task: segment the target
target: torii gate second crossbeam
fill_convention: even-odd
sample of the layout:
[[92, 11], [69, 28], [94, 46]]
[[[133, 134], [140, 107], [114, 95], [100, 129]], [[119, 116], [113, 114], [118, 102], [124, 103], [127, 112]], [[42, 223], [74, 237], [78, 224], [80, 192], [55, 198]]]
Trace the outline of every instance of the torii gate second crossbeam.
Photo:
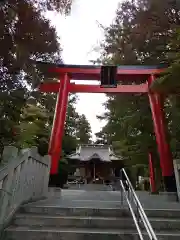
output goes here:
[[[160, 158], [160, 163], [165, 185], [167, 191], [172, 191], [176, 190], [175, 183], [172, 156], [169, 145], [167, 142], [165, 131], [165, 123], [164, 119], [165, 117], [163, 109], [163, 98], [160, 94], [151, 92], [149, 89], [150, 84], [154, 81], [157, 76], [166, 69], [162, 66], [119, 66], [117, 69], [117, 81], [121, 83], [127, 82], [127, 85], [118, 85], [117, 88], [103, 88], [98, 85], [85, 85], [73, 83], [70, 80], [96, 80], [100, 81], [100, 76], [101, 66], [93, 65], [83, 65], [79, 66], [75, 65], [49, 65], [45, 63], [37, 63], [43, 66], [42, 70], [51, 77], [59, 79], [59, 82], [54, 82], [42, 83], [38, 89], [42, 92], [52, 92], [57, 93], [57, 100], [53, 126], [49, 146], [49, 153], [51, 156], [51, 174], [56, 174], [58, 170], [58, 163], [61, 157], [62, 141], [68, 101], [68, 95], [70, 92], [75, 93], [120, 93], [135, 93], [148, 94], [154, 127], [154, 130], [156, 138], [157, 146]], [[152, 165], [152, 156], [149, 154], [151, 161], [150, 161]]]

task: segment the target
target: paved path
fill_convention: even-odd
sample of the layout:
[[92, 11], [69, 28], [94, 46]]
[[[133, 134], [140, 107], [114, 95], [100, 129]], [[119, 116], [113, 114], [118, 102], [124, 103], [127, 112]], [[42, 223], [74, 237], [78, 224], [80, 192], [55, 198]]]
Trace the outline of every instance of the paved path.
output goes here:
[[[75, 190], [62, 190], [62, 191], [58, 193], [57, 192], [55, 197], [50, 197], [46, 200], [40, 201], [38, 202], [39, 206], [41, 204], [51, 206], [72, 207], [86, 207], [105, 208], [114, 208], [118, 207], [118, 208], [122, 207], [121, 201], [121, 197], [120, 192], [106, 191], [95, 191]], [[33, 204], [37, 205], [37, 202]]]
[[171, 200], [166, 197], [167, 196], [159, 195], [153, 195], [148, 192], [140, 191], [138, 191], [136, 192], [140, 200], [143, 207], [147, 209], [180, 209], [180, 203], [175, 201], [176, 200]]
[[[37, 203], [33, 203], [36, 205], [57, 206], [64, 207], [73, 207], [106, 208], [121, 208], [127, 206], [127, 204], [124, 198], [123, 204], [122, 205], [121, 198], [121, 192], [119, 191], [101, 191], [73, 190], [62, 190], [58, 192], [57, 191], [55, 196], [51, 196], [51, 194], [50, 194], [48, 199], [46, 200], [40, 201]], [[147, 192], [139, 191], [137, 192], [136, 192], [139, 198], [141, 203], [145, 209], [179, 209], [180, 211], [180, 203], [175, 202], [167, 200], [164, 196], [158, 195], [152, 195]]]

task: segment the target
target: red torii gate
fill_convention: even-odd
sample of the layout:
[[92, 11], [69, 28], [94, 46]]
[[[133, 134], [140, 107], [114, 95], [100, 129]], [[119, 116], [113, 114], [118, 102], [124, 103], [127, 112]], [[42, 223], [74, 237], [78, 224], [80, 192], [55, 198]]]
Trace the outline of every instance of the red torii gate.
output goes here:
[[[98, 85], [86, 85], [71, 83], [71, 79], [76, 80], [100, 80], [101, 66], [93, 65], [83, 65], [79, 66], [73, 65], [50, 65], [39, 63], [46, 67], [46, 73], [50, 74], [51, 77], [55, 77], [59, 79], [59, 82], [54, 82], [42, 83], [38, 89], [42, 92], [52, 92], [57, 93], [57, 100], [53, 126], [49, 146], [49, 153], [51, 156], [51, 174], [56, 174], [58, 169], [58, 163], [61, 156], [62, 142], [66, 112], [68, 101], [68, 96], [69, 92], [76, 93], [128, 93], [137, 93], [148, 94], [154, 127], [158, 150], [160, 158], [160, 163], [165, 185], [167, 191], [173, 191], [176, 189], [174, 175], [172, 155], [166, 137], [165, 115], [163, 109], [163, 96], [157, 93], [154, 93], [149, 90], [149, 87], [156, 77], [166, 69], [162, 66], [119, 66], [117, 69], [117, 80], [120, 82], [131, 82], [132, 85], [119, 85], [115, 88], [103, 88]], [[152, 191], [155, 191], [153, 167], [152, 166], [152, 156], [149, 152], [150, 171]], [[141, 82], [141, 84], [136, 85], [133, 83], [138, 83]]]

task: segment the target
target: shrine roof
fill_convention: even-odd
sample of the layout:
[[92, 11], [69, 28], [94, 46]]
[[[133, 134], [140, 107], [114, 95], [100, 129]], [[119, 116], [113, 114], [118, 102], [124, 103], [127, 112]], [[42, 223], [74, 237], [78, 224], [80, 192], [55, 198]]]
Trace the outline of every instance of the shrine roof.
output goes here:
[[[59, 79], [60, 77], [66, 73], [74, 80], [100, 80], [101, 65], [74, 65], [58, 64], [54, 64], [45, 62], [37, 61], [36, 64], [40, 70], [44, 75], [47, 78], [55, 78]], [[153, 66], [151, 65], [147, 66], [141, 65], [119, 65], [117, 68], [117, 80], [122, 81], [127, 80], [131, 80], [136, 81], [136, 78], [138, 81], [146, 79], [148, 75], [155, 74], [153, 75], [158, 75], [164, 71], [167, 67], [167, 65], [157, 65]]]
[[76, 160], [86, 162], [90, 161], [94, 159], [98, 159], [103, 162], [110, 162], [114, 161], [123, 160], [122, 157], [116, 156], [111, 149], [109, 145], [98, 145], [100, 144], [94, 145], [89, 144], [91, 145], [86, 144], [88, 145], [81, 145], [77, 148], [76, 152], [66, 157], [71, 160]]

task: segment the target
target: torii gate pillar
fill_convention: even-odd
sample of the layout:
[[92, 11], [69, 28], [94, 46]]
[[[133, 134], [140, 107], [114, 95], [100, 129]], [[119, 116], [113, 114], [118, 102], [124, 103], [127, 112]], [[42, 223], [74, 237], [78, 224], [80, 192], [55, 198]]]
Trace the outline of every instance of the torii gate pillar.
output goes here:
[[69, 77], [66, 73], [62, 78], [61, 76], [60, 82], [59, 91], [57, 96], [56, 109], [54, 116], [53, 126], [52, 129], [50, 142], [49, 147], [49, 153], [51, 156], [51, 169], [50, 173], [53, 174], [57, 174], [58, 172], [58, 166], [60, 158], [62, 154], [62, 140], [64, 132], [64, 128], [66, 116], [66, 111], [68, 102], [68, 98], [70, 79]]
[[[154, 125], [154, 130], [156, 137], [157, 146], [159, 154], [162, 173], [163, 178], [166, 191], [171, 192], [175, 192], [177, 191], [176, 187], [176, 183], [174, 174], [173, 161], [171, 152], [169, 144], [167, 140], [167, 134], [165, 121], [164, 106], [163, 101], [164, 101], [162, 96], [161, 95], [157, 93], [153, 93], [149, 92], [148, 94], [149, 98], [152, 115], [152, 117]], [[148, 80], [148, 85], [150, 85], [155, 79], [153, 75], [151, 75]]]

